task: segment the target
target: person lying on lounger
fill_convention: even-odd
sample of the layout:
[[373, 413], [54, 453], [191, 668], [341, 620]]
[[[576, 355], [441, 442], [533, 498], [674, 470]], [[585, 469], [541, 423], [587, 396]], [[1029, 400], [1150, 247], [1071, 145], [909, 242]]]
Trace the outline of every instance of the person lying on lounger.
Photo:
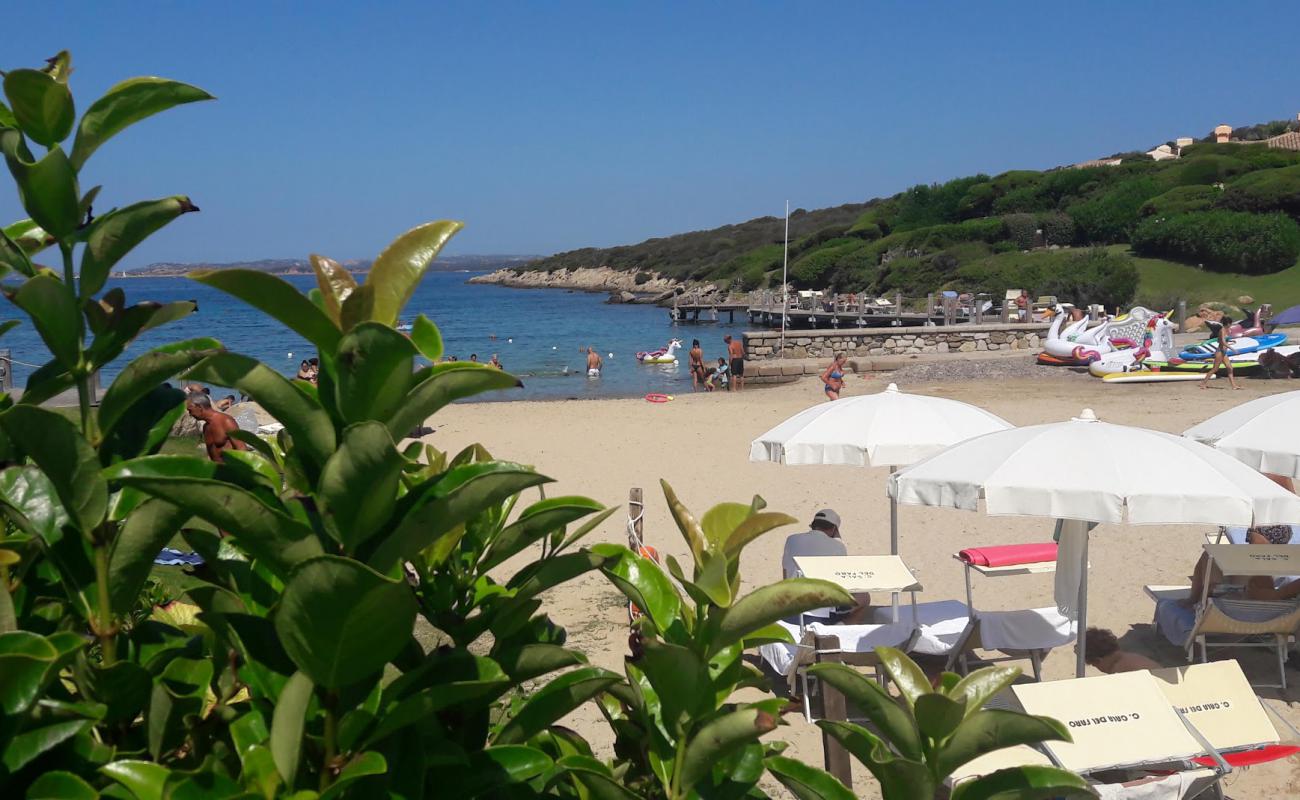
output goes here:
[[[782, 558], [782, 579], [801, 576], [794, 557], [815, 556], [845, 556], [849, 554], [839, 531], [841, 520], [837, 512], [830, 508], [817, 511], [807, 531], [790, 535], [785, 542]], [[859, 624], [863, 622], [870, 604], [869, 593], [854, 593], [856, 606], [827, 609], [830, 623]], [[807, 616], [826, 616], [810, 611]], [[796, 619], [791, 624], [799, 624]]]

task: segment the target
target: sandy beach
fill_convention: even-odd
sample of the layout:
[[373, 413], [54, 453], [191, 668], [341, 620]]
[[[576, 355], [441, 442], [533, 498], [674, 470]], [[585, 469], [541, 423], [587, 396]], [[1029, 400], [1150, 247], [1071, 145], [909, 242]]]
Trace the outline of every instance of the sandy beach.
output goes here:
[[[843, 535], [851, 554], [888, 553], [889, 507], [885, 491], [886, 470], [839, 467], [789, 467], [748, 462], [750, 439], [792, 414], [823, 399], [818, 381], [811, 380], [731, 394], [693, 394], [657, 406], [640, 399], [460, 404], [438, 413], [426, 441], [451, 451], [480, 441], [497, 457], [533, 464], [556, 480], [546, 493], [587, 495], [608, 504], [624, 504], [630, 487], [642, 487], [646, 493], [645, 530], [648, 543], [681, 559], [688, 553], [665, 507], [657, 481], [666, 478], [696, 515], [719, 501], [746, 501], [757, 492], [770, 506], [806, 522], [819, 507], [833, 507], [843, 516]], [[1177, 432], [1252, 397], [1295, 388], [1293, 383], [1247, 379], [1239, 392], [1219, 380], [1203, 391], [1194, 384], [1109, 386], [1086, 376], [1061, 371], [1048, 377], [971, 380], [931, 379], [908, 384], [898, 375], [901, 390], [949, 397], [979, 405], [1019, 425], [1065, 420], [1089, 406], [1103, 420]], [[1169, 666], [1185, 663], [1181, 651], [1165, 643], [1151, 627], [1153, 604], [1141, 591], [1144, 584], [1185, 584], [1208, 528], [1195, 526], [1141, 527], [1101, 526], [1092, 534], [1089, 624], [1112, 628], [1127, 646]], [[1051, 538], [1051, 521], [905, 506], [900, 513], [901, 553], [926, 587], [921, 600], [961, 599], [964, 593], [962, 571], [951, 555], [966, 546], [1042, 541]], [[595, 664], [620, 671], [626, 647], [626, 616], [622, 597], [599, 576], [591, 575], [548, 596], [546, 610], [569, 630], [571, 643], [587, 652]], [[1052, 576], [1031, 576], [976, 583], [975, 606], [991, 610], [1052, 605]], [[1291, 759], [1228, 775], [1224, 788], [1234, 798], [1294, 796], [1300, 792], [1300, 768]], [[742, 570], [748, 589], [779, 579], [783, 536], [803, 528], [774, 531], [747, 550]], [[791, 743], [789, 754], [820, 766], [822, 759], [820, 732], [791, 713], [775, 735]], [[1259, 690], [1299, 726], [1300, 674], [1291, 668], [1289, 691]], [[587, 706], [569, 721], [600, 748], [611, 738], [594, 708]], [[1057, 648], [1045, 662], [1045, 679], [1071, 678], [1075, 661], [1071, 648]], [[883, 373], [848, 377], [846, 396], [879, 391], [895, 377]], [[1241, 655], [1249, 678], [1263, 683], [1275, 680], [1268, 654]], [[624, 512], [617, 512], [590, 540], [625, 542]], [[873, 780], [859, 767], [854, 788], [860, 797], [880, 797]], [[1239, 656], [1243, 651], [1223, 651], [1219, 658]], [[1043, 453], [1045, 459], [1067, 455]]]

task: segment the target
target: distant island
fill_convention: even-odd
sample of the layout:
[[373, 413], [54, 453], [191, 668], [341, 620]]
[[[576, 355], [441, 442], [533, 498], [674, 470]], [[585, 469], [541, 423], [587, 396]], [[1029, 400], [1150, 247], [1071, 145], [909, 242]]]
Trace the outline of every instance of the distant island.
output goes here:
[[[308, 259], [262, 259], [260, 260], [216, 263], [212, 262], [158, 262], [121, 273], [114, 273], [119, 277], [162, 277], [183, 276], [199, 270], [242, 269], [255, 270], [277, 275], [310, 275], [314, 273]], [[437, 258], [431, 266], [432, 271], [451, 272], [469, 271], [473, 272], [506, 269], [536, 260], [539, 256], [531, 255], [470, 254], [445, 256]], [[353, 259], [339, 262], [353, 274], [368, 272], [372, 260]]]

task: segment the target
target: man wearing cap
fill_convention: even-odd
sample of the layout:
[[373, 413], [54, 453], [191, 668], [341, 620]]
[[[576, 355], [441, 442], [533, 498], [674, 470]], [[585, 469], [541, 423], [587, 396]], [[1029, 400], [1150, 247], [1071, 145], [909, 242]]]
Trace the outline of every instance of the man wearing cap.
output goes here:
[[[790, 535], [785, 542], [782, 558], [783, 578], [799, 577], [801, 573], [794, 561], [795, 557], [814, 556], [847, 556], [847, 549], [841, 538], [839, 529], [841, 520], [837, 512], [828, 508], [817, 511], [810, 524], [810, 530]], [[833, 609], [827, 608], [806, 612], [807, 616], [829, 618], [831, 622], [854, 622], [864, 615], [869, 603], [869, 594], [855, 594], [856, 608]]]

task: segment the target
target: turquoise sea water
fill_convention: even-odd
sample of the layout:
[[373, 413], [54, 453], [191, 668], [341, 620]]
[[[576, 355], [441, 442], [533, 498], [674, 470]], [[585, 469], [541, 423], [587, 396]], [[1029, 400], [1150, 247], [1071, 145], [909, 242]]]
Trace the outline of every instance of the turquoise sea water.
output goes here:
[[[496, 352], [506, 369], [524, 380], [525, 388], [483, 396], [487, 400], [550, 399], [641, 396], [649, 392], [679, 393], [691, 390], [685, 352], [692, 338], [700, 338], [707, 359], [724, 355], [723, 335], [744, 329], [741, 323], [672, 326], [667, 310], [652, 306], [607, 305], [604, 295], [548, 289], [537, 290], [466, 284], [466, 273], [429, 273], [407, 307], [406, 322], [421, 312], [435, 321], [442, 331], [448, 353], [467, 360], [474, 353], [484, 363]], [[200, 308], [195, 315], [143, 335], [118, 362], [104, 369], [100, 377], [105, 388], [129, 359], [165, 342], [201, 336], [214, 336], [230, 350], [258, 358], [287, 375], [294, 374], [301, 359], [314, 355], [311, 345], [275, 321], [220, 292], [185, 278], [132, 278], [111, 280], [108, 287], [121, 286], [129, 302], [195, 300]], [[0, 348], [9, 348], [15, 361], [15, 386], [22, 386], [33, 369], [25, 364], [43, 364], [50, 356], [25, 318], [23, 324], [0, 339]], [[677, 365], [640, 365], [634, 353], [664, 347], [672, 336], [685, 340]], [[585, 378], [585, 347], [590, 344], [600, 352], [606, 366], [600, 379]], [[311, 276], [290, 276], [288, 280], [304, 291], [315, 285]], [[0, 308], [0, 320], [14, 318], [12, 305]]]

